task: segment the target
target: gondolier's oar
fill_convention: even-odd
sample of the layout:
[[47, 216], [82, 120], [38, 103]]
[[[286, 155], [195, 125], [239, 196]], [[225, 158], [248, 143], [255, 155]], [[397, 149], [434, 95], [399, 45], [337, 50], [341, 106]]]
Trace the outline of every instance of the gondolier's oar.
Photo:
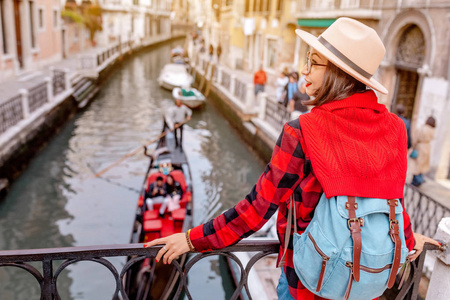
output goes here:
[[[128, 158], [133, 156], [141, 151], [142, 147], [143, 146], [139, 146], [112, 164], [95, 174], [95, 178], [100, 176], [119, 164]], [[171, 132], [180, 127], [189, 121], [190, 120], [186, 120], [174, 126], [174, 128], [170, 130], [167, 130], [162, 133], [157, 137], [153, 139], [144, 145], [144, 147], [146, 147], [156, 142], [160, 139], [167, 135], [168, 132]]]

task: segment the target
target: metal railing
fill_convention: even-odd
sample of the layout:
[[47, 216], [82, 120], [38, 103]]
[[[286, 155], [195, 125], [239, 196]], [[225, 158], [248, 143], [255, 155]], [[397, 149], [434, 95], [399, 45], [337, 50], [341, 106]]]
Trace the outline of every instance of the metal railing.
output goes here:
[[[143, 244], [129, 244], [125, 245], [112, 245], [45, 249], [0, 251], [0, 267], [16, 267], [24, 270], [31, 274], [37, 281], [40, 287], [40, 300], [61, 299], [58, 293], [57, 286], [58, 277], [68, 266], [81, 261], [91, 261], [101, 264], [111, 272], [116, 284], [112, 299], [120, 299], [119, 294], [125, 300], [129, 299], [124, 284], [126, 275], [133, 266], [147, 258], [154, 258], [161, 247], [143, 248]], [[244, 241], [224, 249], [201, 253], [194, 253], [187, 263], [182, 266], [175, 259], [172, 264], [180, 275], [179, 283], [172, 299], [178, 299], [184, 290], [188, 299], [192, 299], [187, 282], [187, 278], [193, 265], [205, 257], [216, 255], [222, 255], [236, 262], [240, 269], [240, 279], [230, 299], [238, 299], [244, 287], [251, 300], [247, 283], [249, 272], [256, 262], [267, 255], [278, 253], [280, 245], [278, 241]], [[395, 294], [395, 299], [416, 299], [426, 250], [438, 250], [436, 246], [426, 244], [423, 253], [412, 264], [412, 271], [401, 290], [391, 290], [386, 293]], [[105, 257], [126, 257], [130, 258], [120, 271]], [[250, 252], [254, 254], [245, 267], [233, 252]], [[42, 273], [29, 263], [32, 262], [42, 262]], [[62, 260], [62, 262], [54, 272], [53, 267]]]
[[55, 96], [59, 94], [65, 90], [66, 89], [65, 82], [65, 77], [66, 75], [64, 71], [62, 70], [53, 69], [53, 77], [52, 81], [53, 89], [53, 95]]
[[17, 95], [4, 102], [0, 104], [0, 133], [2, 133], [19, 122], [24, 118], [22, 107], [22, 99], [21, 95]]
[[288, 121], [289, 121], [290, 114], [285, 106], [279, 103], [274, 99], [267, 97], [265, 111], [265, 115], [264, 120], [270, 124], [273, 128], [280, 132], [284, 124]]
[[237, 99], [243, 103], [245, 103], [247, 94], [247, 85], [243, 82], [241, 81], [237, 78], [235, 78], [234, 89], [234, 97], [235, 95]]
[[43, 105], [48, 101], [47, 84], [44, 82], [30, 89], [29, 90], [28, 100], [29, 102], [29, 110], [31, 114], [33, 112], [37, 109]]
[[416, 187], [410, 184], [406, 184], [404, 189], [405, 207], [412, 221], [412, 227], [414, 231], [427, 236], [434, 236], [439, 224], [440, 220], [445, 217], [450, 217], [450, 209], [423, 193]]
[[222, 69], [221, 85], [227, 89], [228, 91], [230, 90], [231, 80], [231, 75], [225, 71], [223, 70]]

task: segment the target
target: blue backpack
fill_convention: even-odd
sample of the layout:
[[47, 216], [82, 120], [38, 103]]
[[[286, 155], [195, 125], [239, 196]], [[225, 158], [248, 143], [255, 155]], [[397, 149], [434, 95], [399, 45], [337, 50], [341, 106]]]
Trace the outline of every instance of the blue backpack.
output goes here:
[[293, 243], [294, 251], [293, 258], [295, 270], [303, 285], [313, 293], [327, 299], [341, 299], [362, 300], [373, 299], [383, 294], [386, 288], [392, 288], [400, 266], [405, 262], [408, 252], [405, 241], [403, 219], [402, 213], [403, 209], [398, 199], [383, 199], [340, 196], [327, 199], [323, 193], [315, 210], [314, 216], [304, 233], [298, 235], [293, 196], [289, 207], [288, 228], [290, 228], [292, 209], [294, 216], [294, 239]]

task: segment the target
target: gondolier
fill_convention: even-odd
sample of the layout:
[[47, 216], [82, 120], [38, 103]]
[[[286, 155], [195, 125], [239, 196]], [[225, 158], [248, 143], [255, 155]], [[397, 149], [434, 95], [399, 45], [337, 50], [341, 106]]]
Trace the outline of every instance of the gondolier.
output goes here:
[[[182, 123], [187, 120], [190, 120], [192, 114], [192, 110], [187, 107], [188, 106], [183, 105], [180, 99], [176, 98], [175, 100], [176, 106], [172, 106], [166, 113], [166, 121], [168, 126], [172, 131], [174, 128], [174, 126]], [[175, 139], [176, 147], [182, 147], [183, 130], [183, 123], [181, 126], [174, 130]], [[178, 141], [178, 130], [180, 138]]]

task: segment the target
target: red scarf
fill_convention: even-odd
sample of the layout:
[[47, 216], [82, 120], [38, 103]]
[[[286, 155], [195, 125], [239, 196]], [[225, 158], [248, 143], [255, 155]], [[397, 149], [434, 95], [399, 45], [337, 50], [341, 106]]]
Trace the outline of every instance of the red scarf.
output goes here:
[[407, 168], [407, 137], [404, 123], [396, 115], [389, 113], [384, 105], [377, 103], [377, 97], [373, 91], [368, 91], [364, 93], [357, 93], [345, 99], [335, 101], [313, 108], [311, 112], [300, 116], [300, 124], [306, 148], [305, 152], [310, 158], [314, 174], [322, 186], [327, 198], [342, 195], [388, 199], [395, 198], [402, 198]]

